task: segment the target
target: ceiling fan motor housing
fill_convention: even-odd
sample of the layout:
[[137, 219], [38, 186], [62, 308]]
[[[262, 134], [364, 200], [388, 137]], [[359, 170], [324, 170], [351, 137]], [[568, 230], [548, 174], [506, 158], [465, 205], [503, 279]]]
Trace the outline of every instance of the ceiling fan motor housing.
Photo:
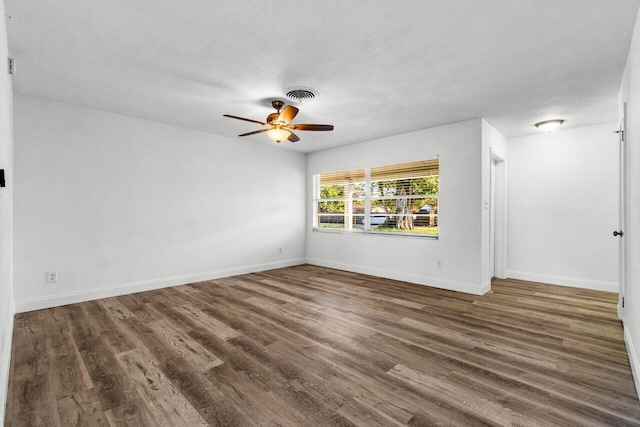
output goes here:
[[276, 112], [277, 113], [272, 113], [267, 116], [266, 121], [267, 124], [271, 124], [278, 119], [278, 118], [280, 114]]
[[285, 106], [284, 102], [280, 100], [276, 100], [272, 101], [272, 107], [279, 111], [280, 110]]

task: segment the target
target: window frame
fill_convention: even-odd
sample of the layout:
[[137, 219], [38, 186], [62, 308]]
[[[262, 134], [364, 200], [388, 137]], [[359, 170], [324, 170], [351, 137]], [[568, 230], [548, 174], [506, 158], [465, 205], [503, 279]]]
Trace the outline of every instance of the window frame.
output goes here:
[[[372, 192], [372, 169], [399, 167], [417, 162], [396, 163], [388, 165], [335, 171], [326, 173], [317, 173], [313, 175], [313, 231], [335, 233], [360, 234], [369, 234], [390, 236], [435, 239], [439, 239], [439, 205], [440, 161], [439, 156], [431, 159], [416, 161], [420, 162], [432, 162], [437, 161], [437, 173], [424, 176], [438, 176], [438, 193], [430, 194], [388, 195], [384, 197], [374, 196]], [[363, 214], [357, 214], [358, 218], [363, 216], [362, 227], [357, 227], [358, 222], [351, 221], [351, 227], [339, 227], [333, 228], [320, 226], [319, 216], [328, 215], [319, 212], [320, 203], [324, 202], [341, 201], [345, 203], [363, 200], [362, 196], [355, 198], [351, 197], [331, 198], [321, 198], [321, 175], [331, 175], [346, 174], [359, 170], [364, 170], [364, 210]], [[406, 199], [410, 200], [426, 198], [436, 199], [435, 211], [433, 215], [436, 219], [436, 233], [423, 233], [411, 231], [387, 231], [371, 229], [371, 217], [377, 213], [371, 212], [373, 200], [389, 200]], [[422, 178], [422, 176], [390, 179], [387, 181], [395, 181], [403, 179]], [[350, 213], [345, 212], [337, 215], [353, 215], [353, 203]], [[399, 214], [395, 212], [391, 214], [384, 214], [388, 217], [394, 217]], [[419, 214], [411, 213], [414, 220]], [[348, 220], [344, 219], [345, 225]]]
[[[357, 227], [353, 227], [353, 202], [358, 201], [366, 202], [366, 177], [364, 181], [355, 181], [354, 184], [362, 183], [365, 188], [365, 196], [360, 196], [356, 197], [350, 196], [322, 198], [320, 193], [322, 188], [320, 180], [322, 175], [330, 175], [331, 173], [325, 174], [316, 174], [313, 176], [314, 180], [314, 198], [313, 202], [314, 208], [313, 226], [314, 230], [328, 231], [333, 232], [362, 232]], [[341, 228], [323, 227], [319, 226], [318, 222], [319, 216], [344, 216], [343, 224], [347, 224], [346, 217], [348, 214], [352, 217], [349, 228]], [[351, 204], [349, 212], [337, 213], [320, 213], [318, 208], [319, 204], [325, 202], [340, 202], [344, 203], [345, 207], [349, 204]], [[365, 177], [365, 168], [357, 168], [348, 170], [336, 171], [335, 174], [344, 174], [348, 176], [353, 173], [356, 177], [360, 177], [357, 171], [362, 171], [362, 177]], [[365, 218], [365, 210], [360, 214], [355, 214], [355, 216]], [[335, 185], [345, 185], [343, 184], [332, 184]]]

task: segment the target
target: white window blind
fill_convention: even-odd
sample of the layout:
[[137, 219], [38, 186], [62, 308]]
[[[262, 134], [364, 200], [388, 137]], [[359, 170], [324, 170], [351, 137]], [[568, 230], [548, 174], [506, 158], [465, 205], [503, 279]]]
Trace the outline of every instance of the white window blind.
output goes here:
[[406, 163], [319, 174], [315, 176], [314, 225], [315, 229], [330, 229], [363, 232], [402, 234], [437, 237], [438, 229], [439, 159], [430, 159]]

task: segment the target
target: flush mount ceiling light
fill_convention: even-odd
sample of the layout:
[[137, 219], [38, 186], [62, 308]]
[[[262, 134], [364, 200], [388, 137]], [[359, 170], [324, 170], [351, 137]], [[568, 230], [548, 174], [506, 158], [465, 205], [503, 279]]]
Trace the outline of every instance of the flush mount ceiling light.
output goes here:
[[540, 122], [535, 124], [535, 127], [544, 132], [551, 132], [559, 128], [564, 122], [564, 120], [558, 119], [554, 119], [552, 120], [548, 120]]

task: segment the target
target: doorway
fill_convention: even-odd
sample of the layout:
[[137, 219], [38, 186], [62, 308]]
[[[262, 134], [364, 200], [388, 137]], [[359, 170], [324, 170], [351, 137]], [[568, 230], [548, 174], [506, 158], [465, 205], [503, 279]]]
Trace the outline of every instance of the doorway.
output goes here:
[[489, 218], [489, 274], [491, 278], [506, 278], [506, 267], [507, 263], [506, 256], [506, 219], [507, 215], [506, 206], [506, 163], [504, 159], [491, 150], [490, 179]]

